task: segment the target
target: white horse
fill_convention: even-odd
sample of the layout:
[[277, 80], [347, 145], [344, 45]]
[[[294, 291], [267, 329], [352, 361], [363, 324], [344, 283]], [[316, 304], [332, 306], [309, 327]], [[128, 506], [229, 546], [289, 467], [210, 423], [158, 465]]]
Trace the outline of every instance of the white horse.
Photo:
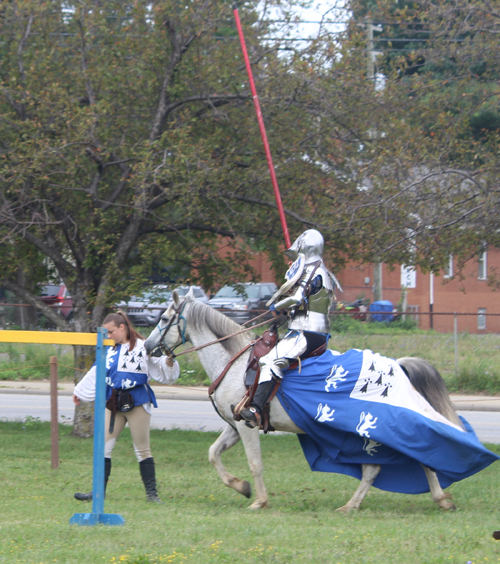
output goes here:
[[[265, 508], [269, 502], [263, 478], [263, 467], [258, 429], [249, 429], [243, 420], [238, 422], [233, 420], [231, 405], [237, 404], [246, 392], [244, 377], [250, 352], [247, 351], [236, 359], [215, 392], [213, 397], [218, 413], [229, 424], [209, 449], [209, 460], [215, 468], [225, 485], [250, 498], [252, 489], [249, 483], [230, 474], [222, 463], [220, 455], [242, 439], [249, 466], [254, 480], [256, 499], [251, 505], [251, 509]], [[158, 325], [145, 342], [148, 355], [162, 344], [170, 349], [188, 341], [196, 348], [218, 339], [242, 331], [242, 327], [211, 307], [197, 301], [189, 294], [181, 299], [175, 290], [172, 304], [163, 314]], [[424, 361], [411, 358], [398, 361], [404, 368], [413, 384], [434, 408], [454, 423], [461, 426], [461, 422], [456, 415], [441, 377], [437, 371]], [[232, 357], [252, 341], [250, 333], [244, 333], [197, 350], [200, 360], [212, 383], [220, 375]], [[365, 496], [381, 469], [379, 464], [362, 464], [362, 481], [350, 501], [336, 511], [347, 512], [359, 508]], [[295, 425], [276, 397], [270, 402], [270, 419], [274, 428], [278, 431], [301, 434], [302, 430]], [[424, 467], [433, 500], [444, 510], [456, 509], [449, 494], [444, 492], [435, 473]]]

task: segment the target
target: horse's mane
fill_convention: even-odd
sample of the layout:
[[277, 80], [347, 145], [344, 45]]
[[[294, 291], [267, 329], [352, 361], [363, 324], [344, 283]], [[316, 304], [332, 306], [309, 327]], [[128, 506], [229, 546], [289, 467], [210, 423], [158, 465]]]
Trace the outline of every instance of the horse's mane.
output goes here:
[[[243, 330], [242, 326], [233, 321], [225, 315], [205, 304], [192, 300], [190, 306], [187, 316], [195, 328], [201, 331], [205, 325], [217, 338], [217, 339]], [[225, 340], [220, 343], [231, 355], [237, 354], [242, 349], [252, 340], [253, 335], [250, 331]]]

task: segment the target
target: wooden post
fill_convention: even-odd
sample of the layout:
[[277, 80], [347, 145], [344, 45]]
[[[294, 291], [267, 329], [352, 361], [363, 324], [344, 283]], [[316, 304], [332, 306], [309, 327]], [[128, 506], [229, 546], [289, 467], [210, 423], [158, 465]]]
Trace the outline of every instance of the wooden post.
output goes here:
[[59, 466], [59, 437], [58, 414], [58, 400], [57, 393], [58, 371], [57, 357], [53, 356], [50, 359], [50, 384], [51, 406], [51, 451], [52, 469], [57, 469]]

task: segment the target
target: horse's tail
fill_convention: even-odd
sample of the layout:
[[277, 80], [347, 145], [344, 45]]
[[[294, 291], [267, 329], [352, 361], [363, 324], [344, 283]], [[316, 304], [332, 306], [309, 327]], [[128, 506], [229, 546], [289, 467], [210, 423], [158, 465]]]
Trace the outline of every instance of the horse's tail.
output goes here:
[[430, 404], [433, 408], [453, 423], [463, 428], [462, 423], [457, 415], [454, 407], [451, 401], [444, 381], [437, 369], [427, 361], [423, 359], [415, 357], [405, 357], [396, 360], [407, 375], [410, 381], [415, 388]]

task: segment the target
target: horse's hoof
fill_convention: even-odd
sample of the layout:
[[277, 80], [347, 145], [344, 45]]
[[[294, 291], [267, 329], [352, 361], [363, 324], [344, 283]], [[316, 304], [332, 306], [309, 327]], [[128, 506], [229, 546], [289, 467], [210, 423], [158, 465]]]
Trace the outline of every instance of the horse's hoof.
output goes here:
[[336, 509], [335, 512], [336, 513], [348, 514], [357, 509], [358, 508], [356, 508], [352, 506], [346, 505]]
[[263, 509], [267, 508], [267, 500], [263, 502], [257, 501], [256, 501], [249, 506], [249, 509], [255, 510], [258, 509]]
[[244, 481], [242, 485], [241, 494], [248, 498], [250, 498], [252, 494], [252, 489], [250, 484], [248, 481]]
[[455, 504], [448, 499], [444, 498], [436, 502], [441, 509], [448, 511], [454, 511], [457, 509], [456, 508]]
[[251, 485], [248, 481], [239, 479], [233, 476], [225, 485], [234, 489], [234, 490], [248, 498], [250, 498], [252, 494], [252, 490]]
[[249, 482], [244, 480], [238, 480], [238, 484], [232, 484], [231, 487], [232, 487], [239, 493], [243, 495], [247, 498], [250, 498], [252, 494], [252, 490], [251, 486]]

